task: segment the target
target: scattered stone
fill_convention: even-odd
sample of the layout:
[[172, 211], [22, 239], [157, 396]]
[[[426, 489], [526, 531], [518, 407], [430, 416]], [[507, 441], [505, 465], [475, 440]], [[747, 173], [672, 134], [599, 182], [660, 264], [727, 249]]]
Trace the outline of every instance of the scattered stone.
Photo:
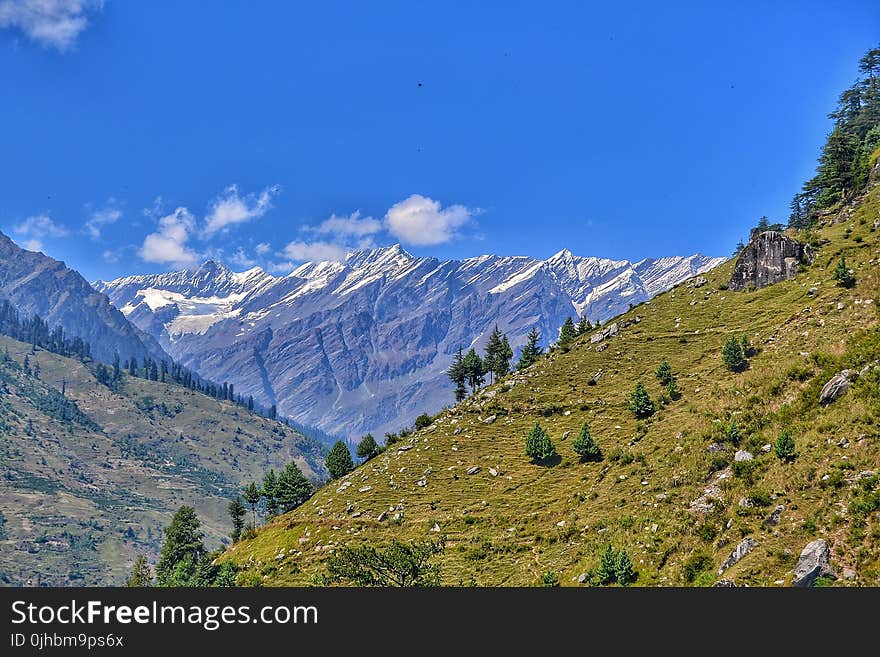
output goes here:
[[687, 282], [686, 286], [694, 288], [699, 288], [707, 284], [707, 280], [704, 276], [699, 276], [692, 279]]
[[842, 572], [843, 578], [848, 581], [853, 581], [857, 579], [857, 574], [855, 570], [848, 568], [844, 568]]
[[457, 452], [459, 449], [460, 448], [456, 445], [453, 445], [451, 449], [453, 452]]
[[462, 432], [462, 428], [459, 426], [458, 428], [457, 426], [453, 432], [453, 435], [458, 435]]
[[361, 510], [356, 512], [352, 514], [353, 519], [354, 518], [360, 517], [362, 514]]
[[844, 448], [845, 449], [849, 447], [850, 445], [850, 441], [845, 437], [844, 437], [836, 443], [838, 447]]
[[819, 287], [811, 287], [808, 291], [808, 295], [812, 295], [811, 296], [815, 294], [819, 291], [818, 288]]
[[734, 462], [741, 462], [750, 461], [754, 458], [751, 452], [744, 450], [739, 450], [735, 453], [734, 458]]
[[561, 439], [563, 441], [565, 441], [570, 436], [571, 432], [572, 431], [566, 431], [562, 434]]
[[767, 518], [764, 521], [766, 525], [773, 527], [779, 524], [781, 517], [782, 513], [785, 509], [785, 505], [777, 505]]
[[870, 470], [864, 470], [866, 471], [861, 471], [859, 474], [860, 478], [869, 478], [874, 476], [874, 472]]
[[383, 522], [387, 517], [387, 513], [386, 511], [382, 511], [377, 517], [377, 521], [379, 522]]
[[398, 453], [410, 450], [414, 447], [410, 444], [408, 445], [402, 445], [397, 448]]
[[596, 352], [601, 352], [607, 349], [608, 345], [606, 344], [601, 344], [596, 347]]
[[363, 486], [358, 489], [358, 492], [363, 493], [370, 491], [372, 487], [369, 485], [365, 485], [367, 486]]
[[823, 387], [820, 393], [819, 401], [821, 405], [826, 405], [832, 402], [838, 398], [851, 387], [850, 376], [852, 371], [848, 370], [844, 370], [834, 375]]
[[736, 587], [735, 583], [731, 580], [727, 579], [722, 579], [715, 582], [711, 587], [721, 587], [734, 588]]
[[657, 523], [653, 523], [651, 526], [651, 531], [652, 533], [656, 533], [658, 531], [658, 527], [659, 528]]
[[830, 556], [830, 547], [825, 539], [816, 539], [805, 546], [800, 555], [794, 570], [792, 586], [807, 587], [812, 585], [819, 576], [836, 579], [837, 575], [831, 567], [829, 562]]
[[427, 482], [426, 479], [421, 479], [416, 482], [417, 487], [418, 486], [421, 487], [425, 487], [427, 486]]
[[655, 496], [655, 498], [659, 501], [665, 501], [668, 497], [669, 496], [665, 493], [660, 493]]
[[602, 341], [608, 338], [616, 336], [619, 332], [619, 324], [615, 322], [594, 333], [590, 338], [590, 342], [594, 344]]
[[488, 471], [491, 476], [494, 477], [498, 476], [498, 474], [499, 474], [497, 470], [493, 468], [489, 468]]
[[838, 302], [836, 307], [838, 311], [842, 310], [846, 307], [845, 306], [842, 302]]
[[720, 452], [724, 450], [724, 446], [719, 443], [711, 443], [707, 448], [707, 452], [713, 453]]
[[736, 546], [730, 555], [722, 564], [718, 569], [717, 574], [720, 575], [725, 571], [737, 563], [752, 551], [758, 544], [756, 540], [750, 537], [746, 537]]
[[768, 443], [762, 446], [761, 449], [762, 452], [768, 453], [772, 450], [772, 445]]
[[469, 468], [468, 468], [466, 472], [467, 475], [473, 475], [479, 472], [480, 468], [479, 466], [473, 466]]
[[486, 418], [481, 420], [483, 423], [487, 424], [491, 424], [495, 422], [497, 418], [497, 416], [495, 415], [491, 415]]
[[588, 576], [587, 573], [581, 573], [581, 574], [577, 576], [576, 580], [579, 584], [583, 584], [588, 580]]
[[754, 503], [750, 498], [746, 497], [742, 497], [737, 504], [741, 508], [750, 508], [754, 507]]
[[556, 523], [557, 528], [558, 527], [560, 527], [560, 528], [565, 526], [566, 522], [565, 520], [562, 520]]
[[433, 532], [440, 532], [440, 528], [438, 523], [435, 522], [431, 528], [430, 531]]

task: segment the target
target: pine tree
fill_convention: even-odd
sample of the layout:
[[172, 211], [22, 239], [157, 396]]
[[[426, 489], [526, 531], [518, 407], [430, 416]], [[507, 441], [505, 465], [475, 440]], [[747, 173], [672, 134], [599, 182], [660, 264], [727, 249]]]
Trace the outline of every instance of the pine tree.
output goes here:
[[351, 471], [354, 467], [350, 452], [348, 447], [344, 441], [338, 440], [332, 447], [325, 460], [325, 465], [332, 479], [338, 479]]
[[681, 398], [682, 394], [681, 390], [674, 376], [666, 385], [666, 390], [667, 394], [672, 401], [676, 401]]
[[601, 555], [598, 567], [596, 573], [597, 582], [601, 585], [606, 585], [616, 582], [616, 577], [617, 555], [612, 545], [608, 544], [606, 548]]
[[588, 333], [592, 330], [592, 326], [586, 315], [581, 317], [579, 322], [577, 326], [577, 332], [576, 330], [578, 336], [584, 335]]
[[372, 434], [369, 433], [362, 438], [357, 447], [356, 456], [367, 461], [373, 458], [379, 454], [379, 447]]
[[579, 434], [572, 444], [573, 449], [580, 457], [582, 461], [601, 461], [603, 457], [601, 450], [590, 432], [589, 424], [585, 422], [582, 427]]
[[485, 357], [483, 361], [484, 370], [490, 375], [490, 385], [493, 381], [495, 371], [499, 366], [498, 361], [502, 347], [502, 335], [496, 323], [488, 339], [485, 349]]
[[131, 573], [124, 585], [126, 587], [136, 587], [140, 588], [152, 586], [153, 576], [149, 565], [146, 559], [143, 555], [138, 555], [133, 566]]
[[636, 418], [642, 419], [651, 416], [655, 411], [655, 406], [642, 382], [638, 382], [633, 392], [630, 397], [629, 408]]
[[312, 484], [308, 481], [295, 463], [290, 461], [278, 476], [278, 485], [277, 490], [280, 513], [286, 513], [303, 504], [315, 492]]
[[256, 529], [256, 508], [262, 497], [262, 492], [255, 482], [251, 482], [244, 488], [243, 495], [244, 500], [252, 510], [252, 521], [253, 519], [252, 527]]
[[658, 368], [655, 373], [658, 380], [664, 386], [668, 385], [674, 378], [674, 376], [670, 364], [665, 360]]
[[184, 505], [177, 511], [165, 533], [165, 540], [161, 549], [159, 562], [156, 567], [156, 577], [158, 586], [186, 586], [193, 584], [200, 563], [207, 552], [203, 542], [204, 535], [200, 528], [201, 524], [193, 507]]
[[278, 496], [278, 483], [276, 473], [271, 468], [265, 473], [262, 486], [262, 496], [266, 501], [266, 514], [270, 517], [277, 515], [279, 507]]
[[548, 434], [538, 422], [535, 425], [526, 437], [525, 446], [526, 455], [532, 458], [534, 462], [543, 462], [552, 458], [556, 452]]
[[232, 522], [231, 542], [234, 543], [238, 541], [244, 528], [244, 518], [246, 511], [245, 507], [240, 496], [236, 496], [228, 505], [228, 509]]
[[773, 445], [774, 452], [779, 459], [785, 461], [789, 461], [794, 458], [796, 446], [793, 438], [788, 430], [784, 429], [779, 435]]
[[564, 352], [569, 351], [572, 345], [573, 340], [577, 335], [577, 330], [570, 315], [565, 321], [560, 329], [560, 334], [556, 345]]
[[466, 375], [466, 379], [473, 392], [483, 384], [485, 380], [485, 368], [482, 360], [472, 347], [467, 353], [463, 360], [463, 365]]
[[634, 581], [635, 575], [632, 562], [625, 550], [621, 549], [616, 553], [614, 561], [614, 573], [616, 581], [621, 585], [625, 586]]
[[467, 394], [465, 386], [467, 379], [467, 373], [465, 369], [464, 360], [461, 347], [460, 346], [447, 373], [451, 381], [456, 384], [455, 394], [456, 402], [461, 402], [466, 398]]
[[517, 365], [517, 370], [523, 370], [532, 365], [543, 352], [543, 348], [539, 346], [540, 335], [537, 329], [533, 328], [529, 333], [527, 337], [527, 343], [521, 353], [519, 361]]
[[737, 372], [744, 370], [748, 364], [743, 350], [741, 341], [734, 336], [730, 336], [725, 342], [722, 348], [722, 360], [730, 371]]
[[842, 255], [834, 270], [832, 275], [838, 286], [845, 288], [852, 288], [855, 283], [855, 276], [850, 270], [846, 263], [845, 259]]

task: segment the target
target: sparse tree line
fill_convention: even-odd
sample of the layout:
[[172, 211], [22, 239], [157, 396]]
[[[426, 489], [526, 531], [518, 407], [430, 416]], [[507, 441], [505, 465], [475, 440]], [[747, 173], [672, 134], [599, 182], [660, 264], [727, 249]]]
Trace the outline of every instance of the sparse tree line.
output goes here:
[[[272, 468], [265, 473], [261, 485], [254, 481], [246, 485], [241, 494], [237, 496], [229, 503], [228, 510], [232, 523], [231, 539], [233, 543], [253, 535], [258, 524], [258, 512], [262, 506], [267, 521], [278, 515], [291, 511], [304, 503], [314, 494], [315, 489], [311, 482], [306, 478], [295, 462], [290, 462], [278, 474]], [[250, 523], [245, 522], [249, 511]]]

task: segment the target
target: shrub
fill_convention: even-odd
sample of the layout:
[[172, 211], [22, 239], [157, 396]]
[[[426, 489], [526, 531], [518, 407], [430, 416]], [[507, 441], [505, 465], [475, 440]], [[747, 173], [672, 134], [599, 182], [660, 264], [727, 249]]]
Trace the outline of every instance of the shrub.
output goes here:
[[526, 455], [530, 457], [536, 462], [547, 461], [555, 455], [555, 448], [552, 443], [548, 434], [538, 422], [535, 425], [526, 437], [525, 446]]
[[431, 416], [426, 413], [419, 415], [415, 420], [414, 429], [419, 430], [427, 427], [432, 424], [432, 420]]
[[730, 336], [725, 342], [722, 348], [722, 359], [726, 366], [730, 371], [737, 372], [744, 370], [748, 364], [743, 349], [742, 342], [734, 336]]
[[541, 578], [541, 582], [542, 586], [547, 587], [557, 587], [560, 585], [558, 577], [555, 572], [548, 570], [543, 574]]
[[842, 255], [839, 261], [833, 272], [832, 276], [839, 287], [849, 288], [853, 287], [855, 283], [855, 277], [852, 271], [849, 269], [843, 256]]
[[677, 381], [673, 378], [666, 386], [666, 392], [669, 397], [671, 401], [676, 401], [681, 398], [682, 395], [681, 390], [677, 383]]
[[670, 364], [665, 360], [656, 370], [655, 374], [660, 383], [664, 386], [666, 386], [675, 379]]
[[630, 397], [629, 408], [636, 418], [645, 418], [651, 416], [655, 411], [655, 406], [642, 382], [638, 382], [633, 392]]
[[692, 555], [685, 561], [683, 569], [683, 576], [686, 582], [690, 584], [694, 582], [701, 574], [712, 569], [714, 565], [710, 556], [702, 553], [697, 553]]
[[608, 544], [600, 557], [599, 565], [596, 571], [596, 580], [598, 584], [605, 585], [615, 583], [625, 586], [635, 581], [636, 577], [632, 562], [625, 550], [615, 550], [611, 544]]
[[791, 461], [795, 456], [795, 450], [796, 446], [793, 438], [788, 430], [784, 429], [779, 435], [773, 446], [774, 452], [778, 458], [784, 461]]
[[595, 440], [591, 435], [590, 428], [588, 423], [584, 423], [579, 434], [572, 444], [573, 449], [580, 457], [582, 461], [601, 461], [603, 457], [601, 450]]
[[734, 419], [728, 425], [725, 430], [725, 440], [729, 441], [731, 444], [736, 445], [740, 442], [741, 436], [740, 428]]

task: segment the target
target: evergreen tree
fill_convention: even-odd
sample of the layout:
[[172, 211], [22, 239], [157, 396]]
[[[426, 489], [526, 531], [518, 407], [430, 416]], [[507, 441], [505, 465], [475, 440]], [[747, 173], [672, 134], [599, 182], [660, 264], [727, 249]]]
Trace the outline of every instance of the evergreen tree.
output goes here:
[[499, 360], [501, 356], [502, 346], [502, 334], [496, 323], [488, 339], [485, 349], [485, 357], [483, 360], [483, 365], [484, 371], [490, 375], [490, 384], [492, 383], [496, 370], [500, 367]]
[[146, 559], [143, 555], [138, 555], [133, 566], [131, 573], [125, 582], [124, 587], [136, 587], [140, 588], [152, 586], [153, 576], [149, 565]]
[[466, 375], [466, 379], [473, 392], [484, 384], [486, 371], [482, 360], [472, 347], [467, 353], [463, 360], [463, 365]]
[[548, 434], [538, 422], [527, 435], [525, 443], [525, 449], [526, 455], [532, 458], [534, 462], [540, 462], [547, 461], [555, 455], [555, 448]]
[[252, 527], [256, 529], [256, 508], [262, 497], [262, 492], [255, 482], [251, 482], [244, 488], [243, 495], [244, 500], [252, 510], [252, 521], [253, 519]]
[[25, 375], [30, 376], [32, 373], [30, 365], [29, 356], [26, 354], [24, 358], [23, 365], [23, 370], [25, 374]]
[[118, 352], [114, 352], [112, 379], [115, 382], [121, 380], [120, 359]]
[[793, 438], [788, 430], [784, 429], [779, 435], [773, 445], [774, 452], [779, 459], [785, 461], [789, 461], [794, 458], [796, 446]]
[[642, 382], [638, 382], [633, 392], [630, 397], [629, 408], [636, 418], [642, 419], [651, 416], [655, 411], [655, 406]]
[[614, 561], [614, 573], [616, 581], [621, 585], [625, 586], [634, 581], [635, 575], [632, 562], [625, 550], [621, 549], [616, 553]]
[[570, 315], [565, 321], [560, 329], [560, 334], [556, 345], [564, 352], [569, 351], [572, 345], [573, 340], [577, 335], [577, 330]]
[[467, 373], [465, 369], [464, 360], [461, 347], [460, 346], [447, 373], [448, 376], [456, 386], [455, 393], [456, 402], [461, 402], [466, 398], [467, 394], [465, 386], [467, 379]]
[[855, 277], [847, 265], [844, 257], [842, 255], [834, 270], [832, 275], [838, 286], [846, 288], [852, 288], [855, 283]]
[[585, 422], [582, 427], [577, 437], [573, 442], [572, 446], [574, 451], [579, 455], [582, 461], [601, 461], [603, 456], [600, 448], [591, 434], [589, 424]]
[[249, 396], [248, 399], [247, 403], [247, 407], [249, 411], [254, 411], [254, 401], [253, 396]]
[[722, 348], [722, 360], [730, 371], [737, 372], [744, 370], [748, 363], [744, 354], [741, 341], [734, 336], [730, 336], [725, 342]]
[[325, 460], [325, 465], [332, 479], [337, 479], [349, 473], [354, 467], [350, 452], [348, 447], [344, 441], [339, 440], [332, 447]]
[[369, 433], [362, 438], [357, 447], [356, 456], [367, 461], [373, 458], [379, 454], [379, 447], [372, 434]]
[[203, 543], [204, 534], [200, 529], [201, 524], [193, 507], [184, 505], [177, 511], [165, 533], [165, 540], [161, 549], [159, 562], [156, 567], [156, 577], [158, 586], [189, 586], [195, 581], [199, 565], [207, 552]]
[[228, 505], [228, 509], [232, 522], [232, 529], [231, 540], [233, 544], [238, 541], [244, 528], [244, 518], [246, 511], [245, 507], [240, 496], [236, 496]]
[[596, 572], [596, 576], [597, 582], [601, 585], [613, 584], [616, 580], [617, 555], [612, 545], [608, 544], [606, 548], [603, 552], [600, 557], [599, 565]]
[[592, 330], [592, 326], [586, 315], [583, 315], [578, 323], [576, 332], [578, 336], [584, 335], [588, 333]]
[[521, 353], [519, 361], [517, 365], [517, 370], [523, 370], [532, 365], [543, 352], [543, 348], [539, 346], [540, 335], [537, 329], [533, 328], [529, 333], [527, 337], [527, 343]]
[[658, 368], [655, 373], [658, 380], [664, 387], [674, 380], [674, 376], [670, 364], [665, 360]]
[[270, 517], [277, 515], [279, 507], [278, 496], [278, 483], [276, 473], [271, 468], [265, 473], [262, 486], [262, 495], [266, 501], [266, 514]]
[[281, 513], [286, 513], [303, 504], [315, 492], [313, 487], [294, 462], [289, 462], [278, 476], [278, 493], [279, 509]]
[[681, 398], [682, 394], [681, 390], [674, 376], [666, 385], [666, 390], [667, 394], [672, 401], [676, 401]]
[[735, 420], [731, 420], [725, 430], [725, 439], [734, 445], [738, 445], [740, 441], [741, 437], [740, 428]]

